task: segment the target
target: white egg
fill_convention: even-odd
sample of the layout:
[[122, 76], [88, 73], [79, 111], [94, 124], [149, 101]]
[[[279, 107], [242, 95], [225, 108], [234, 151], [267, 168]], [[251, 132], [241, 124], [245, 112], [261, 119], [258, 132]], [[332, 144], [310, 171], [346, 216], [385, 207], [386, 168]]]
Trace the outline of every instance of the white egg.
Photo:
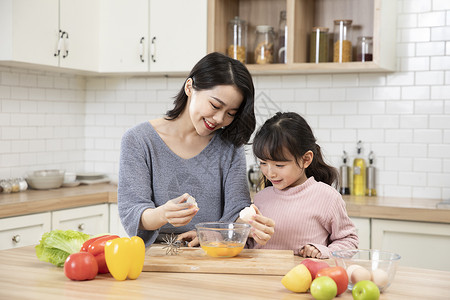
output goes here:
[[256, 214], [256, 213], [255, 209], [251, 206], [249, 207], [247, 207], [240, 211], [239, 216], [239, 218], [243, 220], [248, 222], [251, 218], [252, 216]]
[[387, 285], [389, 280], [387, 272], [381, 269], [377, 269], [373, 271], [372, 270], [372, 275], [371, 280], [379, 287], [383, 287]]
[[357, 268], [354, 270], [353, 271], [351, 275], [351, 282], [354, 284], [360, 281], [365, 280], [371, 280], [371, 272], [368, 270], [362, 267], [363, 268]]

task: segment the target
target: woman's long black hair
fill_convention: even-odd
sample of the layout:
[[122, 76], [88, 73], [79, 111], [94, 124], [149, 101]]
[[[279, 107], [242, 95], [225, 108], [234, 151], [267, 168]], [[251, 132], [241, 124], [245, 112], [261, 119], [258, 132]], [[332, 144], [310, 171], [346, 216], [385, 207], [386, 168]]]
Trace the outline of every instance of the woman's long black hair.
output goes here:
[[[305, 169], [306, 177], [314, 176], [315, 180], [323, 182], [329, 185], [339, 185], [338, 173], [337, 169], [325, 163], [322, 154], [320, 146], [316, 144], [316, 139], [310, 127], [304, 118], [298, 114], [293, 112], [287, 112], [283, 113], [279, 112], [274, 116], [267, 120], [257, 132], [253, 141], [253, 152], [256, 157], [262, 160], [283, 161], [288, 161], [286, 154], [290, 153], [297, 160], [302, 158], [305, 153], [310, 150], [314, 153], [312, 163]], [[265, 186], [271, 185], [269, 180], [265, 179]]]
[[[204, 57], [194, 66], [186, 80], [192, 78], [192, 85], [195, 90], [208, 90], [220, 85], [234, 85], [239, 89], [243, 96], [243, 101], [238, 110], [232, 123], [225, 128], [218, 131], [222, 139], [231, 143], [236, 146], [240, 146], [246, 144], [249, 140], [255, 128], [256, 121], [254, 113], [254, 87], [251, 75], [245, 66], [237, 60], [228, 57], [219, 53], [215, 52], [209, 54]], [[166, 120], [174, 120], [183, 112], [186, 107], [188, 98], [184, 88], [186, 81], [176, 96], [174, 102], [174, 108], [166, 112]]]

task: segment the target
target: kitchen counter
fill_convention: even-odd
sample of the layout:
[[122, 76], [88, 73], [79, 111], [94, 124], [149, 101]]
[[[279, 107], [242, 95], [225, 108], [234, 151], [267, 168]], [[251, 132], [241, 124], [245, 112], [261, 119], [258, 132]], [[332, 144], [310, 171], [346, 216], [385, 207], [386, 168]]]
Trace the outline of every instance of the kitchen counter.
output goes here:
[[117, 186], [112, 184], [93, 184], [91, 185], [81, 185], [77, 187], [63, 188], [48, 190], [34, 190], [30, 189], [22, 192], [7, 194], [0, 194], [0, 218], [13, 216], [24, 215], [43, 212], [97, 204], [108, 203], [117, 203]]
[[[90, 281], [72, 281], [66, 278], [62, 268], [58, 268], [49, 263], [38, 261], [33, 246], [24, 247], [0, 251], [0, 299], [151, 299], [182, 299], [186, 298], [211, 299], [314, 299], [309, 293], [296, 294], [285, 289], [281, 283], [282, 276], [223, 274], [183, 273], [157, 272], [144, 272], [135, 280], [117, 281], [109, 274], [102, 274]], [[398, 299], [441, 299], [447, 295], [450, 287], [450, 272], [403, 267], [399, 266], [394, 281], [387, 291], [381, 295], [380, 300]], [[347, 291], [337, 298], [343, 300], [352, 299], [351, 293]], [[302, 258], [296, 257], [299, 263]]]
[[[28, 190], [24, 192], [9, 194], [0, 194], [0, 218], [14, 216], [36, 213], [103, 203], [117, 203], [117, 186], [112, 184], [94, 184], [92, 185], [81, 185], [77, 187], [67, 188], [62, 188], [51, 190]], [[350, 217], [373, 218], [446, 223], [450, 224], [450, 209], [435, 208], [437, 204], [442, 200], [434, 199], [400, 198], [388, 197], [370, 197], [344, 196], [348, 213]]]

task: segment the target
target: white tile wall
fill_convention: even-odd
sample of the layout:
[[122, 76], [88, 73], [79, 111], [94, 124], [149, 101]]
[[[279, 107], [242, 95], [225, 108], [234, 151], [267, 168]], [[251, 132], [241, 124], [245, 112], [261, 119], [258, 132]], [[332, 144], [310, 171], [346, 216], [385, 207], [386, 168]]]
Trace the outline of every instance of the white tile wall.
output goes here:
[[[254, 76], [257, 94], [256, 113], [259, 125], [269, 115], [278, 110], [295, 111], [305, 116], [313, 128], [327, 158], [336, 168], [340, 163], [343, 149], [354, 157], [356, 142], [361, 139], [364, 143], [364, 156], [372, 150], [376, 154], [375, 164], [377, 168], [377, 190], [380, 195], [401, 197], [450, 198], [450, 0], [398, 0], [397, 37], [398, 71], [393, 73], [367, 74]], [[0, 178], [24, 175], [27, 170], [42, 168], [64, 168], [68, 170], [98, 171], [107, 173], [115, 179], [117, 175], [120, 139], [125, 130], [139, 123], [160, 116], [172, 106], [173, 99], [185, 78], [147, 77], [115, 77], [111, 78], [85, 77], [4, 67], [0, 67]], [[248, 164], [253, 163], [253, 158], [249, 155]]]

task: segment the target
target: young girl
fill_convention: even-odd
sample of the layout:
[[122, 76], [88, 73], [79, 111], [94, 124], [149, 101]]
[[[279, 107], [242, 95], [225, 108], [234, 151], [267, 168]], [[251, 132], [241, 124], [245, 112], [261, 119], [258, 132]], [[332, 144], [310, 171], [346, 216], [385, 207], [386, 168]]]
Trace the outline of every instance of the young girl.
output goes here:
[[[177, 234], [179, 239], [190, 241], [190, 247], [199, 244], [193, 226], [200, 222], [215, 221], [234, 222], [237, 218], [240, 210], [250, 204], [250, 196], [246, 176], [246, 165], [243, 145], [248, 142], [255, 128], [254, 103], [254, 88], [251, 76], [247, 69], [241, 62], [218, 53], [211, 53], [202, 58], [192, 69], [175, 98], [173, 109], [169, 110], [164, 117], [144, 122], [128, 130], [122, 137], [118, 189], [118, 204], [121, 221], [128, 234], [141, 236], [148, 247], [158, 238], [172, 233]], [[192, 203], [190, 196], [196, 199]]]
[[358, 247], [358, 239], [355, 226], [349, 218], [345, 208], [345, 203], [336, 189], [331, 186], [338, 178], [337, 170], [324, 162], [320, 147], [316, 144], [316, 140], [310, 127], [302, 116], [292, 112], [277, 114], [266, 121], [256, 134], [253, 143], [253, 152], [260, 162], [260, 166], [267, 187], [255, 195], [253, 202], [261, 214], [269, 219], [265, 224], [267, 228], [260, 231], [257, 239], [249, 239], [249, 248], [284, 249], [292, 249], [296, 255], [315, 258], [329, 258], [332, 251], [340, 249], [353, 249]]

